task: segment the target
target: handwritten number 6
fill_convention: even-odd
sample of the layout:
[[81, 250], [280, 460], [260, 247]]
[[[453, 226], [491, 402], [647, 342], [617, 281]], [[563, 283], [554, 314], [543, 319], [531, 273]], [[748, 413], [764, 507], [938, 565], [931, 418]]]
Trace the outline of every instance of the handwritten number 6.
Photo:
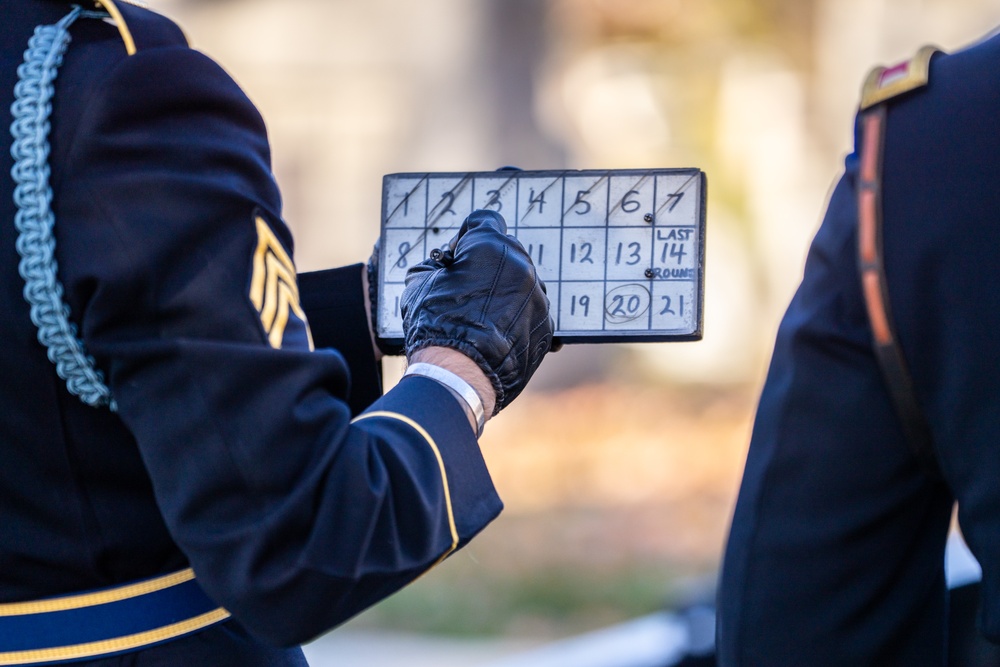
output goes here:
[[636, 195], [641, 194], [636, 190], [630, 190], [624, 194], [621, 204], [622, 210], [627, 213], [634, 213], [641, 207], [641, 203], [637, 200], [633, 199], [628, 199], [629, 195]]

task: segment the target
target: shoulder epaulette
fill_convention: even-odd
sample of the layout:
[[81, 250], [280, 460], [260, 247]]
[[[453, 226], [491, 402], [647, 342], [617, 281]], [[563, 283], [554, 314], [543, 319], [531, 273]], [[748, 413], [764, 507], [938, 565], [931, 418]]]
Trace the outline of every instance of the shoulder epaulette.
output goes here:
[[933, 46], [923, 46], [913, 58], [891, 67], [876, 67], [869, 73], [863, 86], [860, 108], [863, 110], [902, 94], [926, 86], [929, 80], [929, 72], [931, 57], [940, 50]]

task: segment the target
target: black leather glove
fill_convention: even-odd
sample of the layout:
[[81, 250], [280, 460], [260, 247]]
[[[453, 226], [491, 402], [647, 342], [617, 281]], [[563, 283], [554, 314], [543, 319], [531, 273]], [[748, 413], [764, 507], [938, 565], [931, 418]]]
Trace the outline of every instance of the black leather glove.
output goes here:
[[401, 302], [406, 356], [424, 347], [441, 346], [453, 348], [472, 358], [489, 378], [496, 392], [495, 414], [508, 405], [519, 395], [551, 346], [554, 324], [549, 314], [549, 304], [545, 289], [528, 254], [515, 238], [506, 234], [506, 222], [497, 212], [480, 210], [469, 216], [447, 248], [434, 251], [431, 258], [409, 269]]

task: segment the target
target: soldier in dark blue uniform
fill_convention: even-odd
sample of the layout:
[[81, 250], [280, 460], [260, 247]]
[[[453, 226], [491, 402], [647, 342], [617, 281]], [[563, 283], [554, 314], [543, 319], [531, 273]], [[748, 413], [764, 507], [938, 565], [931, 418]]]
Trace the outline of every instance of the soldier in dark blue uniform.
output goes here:
[[875, 69], [865, 86], [855, 145], [808, 256], [804, 279], [781, 324], [767, 381], [761, 397], [723, 566], [719, 599], [718, 651], [721, 665], [941, 665], [945, 663], [947, 602], [942, 557], [956, 500], [964, 536], [983, 567], [981, 629], [988, 639], [1000, 643], [1000, 360], [1000, 295], [997, 254], [1000, 244], [998, 166], [1000, 155], [1000, 38], [993, 37], [950, 56], [927, 48], [899, 67]]
[[0, 665], [85, 661], [95, 665], [304, 665], [299, 643], [316, 636], [405, 585], [465, 544], [502, 509], [476, 443], [484, 421], [516, 397], [550, 347], [552, 331], [547, 299], [530, 261], [495, 213], [471, 215], [448, 251], [412, 270], [402, 304], [409, 371], [395, 388], [381, 397], [376, 354], [370, 332], [364, 264], [296, 277], [262, 119], [222, 68], [188, 47], [178, 27], [147, 10], [110, 0], [73, 4], [51, 0], [5, 2], [0, 49], [0, 90], [6, 91], [12, 150], [0, 153], [0, 309], [0, 376], [0, 517]]

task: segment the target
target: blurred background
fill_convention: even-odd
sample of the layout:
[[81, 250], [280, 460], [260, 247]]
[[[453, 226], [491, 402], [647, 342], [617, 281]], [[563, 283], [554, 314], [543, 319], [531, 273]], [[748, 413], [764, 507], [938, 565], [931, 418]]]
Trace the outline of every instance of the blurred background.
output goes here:
[[[507, 510], [477, 541], [404, 591], [319, 641], [310, 651], [314, 665], [419, 664], [425, 648], [437, 666], [478, 665], [668, 610], [684, 609], [710, 596], [745, 455], [753, 412], [779, 318], [800, 277], [806, 249], [820, 221], [826, 197], [852, 145], [852, 120], [864, 74], [875, 64], [894, 64], [927, 42], [954, 51], [1000, 25], [1000, 4], [986, 0], [547, 0], [151, 0], [151, 7], [179, 21], [193, 45], [221, 62], [256, 103], [269, 126], [274, 170], [284, 195], [284, 216], [296, 236], [295, 258], [300, 272], [366, 260], [379, 231], [381, 177], [391, 172], [490, 170], [506, 164], [528, 169], [698, 167], [708, 174], [705, 338], [698, 343], [570, 346], [546, 359], [529, 391], [489, 425], [481, 443]], [[381, 657], [371, 645], [404, 652], [406, 661]], [[401, 367], [388, 363], [386, 383], [397, 380]]]

